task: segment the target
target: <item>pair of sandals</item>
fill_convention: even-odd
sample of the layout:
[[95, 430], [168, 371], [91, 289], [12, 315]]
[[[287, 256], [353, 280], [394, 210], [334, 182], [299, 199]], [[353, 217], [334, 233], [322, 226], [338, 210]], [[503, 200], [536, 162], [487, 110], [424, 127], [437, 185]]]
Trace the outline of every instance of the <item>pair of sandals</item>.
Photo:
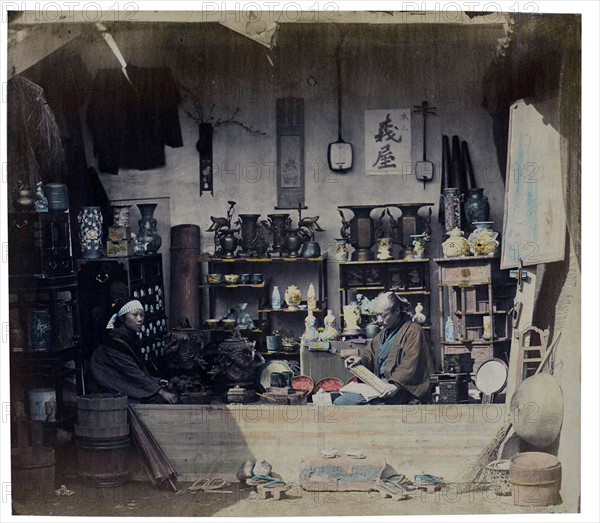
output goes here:
[[408, 499], [408, 492], [415, 489], [415, 486], [428, 486], [441, 484], [441, 478], [428, 474], [415, 475], [414, 480], [414, 484], [403, 474], [398, 473], [378, 481], [376, 488], [379, 492], [382, 498], [390, 497], [396, 501]]

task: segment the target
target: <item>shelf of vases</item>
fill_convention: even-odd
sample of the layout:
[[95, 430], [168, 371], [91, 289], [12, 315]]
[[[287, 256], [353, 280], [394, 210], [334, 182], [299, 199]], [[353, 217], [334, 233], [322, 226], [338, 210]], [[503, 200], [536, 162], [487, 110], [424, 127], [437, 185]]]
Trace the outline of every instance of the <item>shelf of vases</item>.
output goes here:
[[223, 258], [213, 257], [208, 254], [204, 253], [198, 256], [198, 262], [219, 263], [229, 263], [233, 264], [238, 263], [317, 263], [325, 261], [328, 258], [326, 253], [319, 257], [313, 258], [303, 258], [299, 257], [295, 258], [282, 257], [268, 258]]

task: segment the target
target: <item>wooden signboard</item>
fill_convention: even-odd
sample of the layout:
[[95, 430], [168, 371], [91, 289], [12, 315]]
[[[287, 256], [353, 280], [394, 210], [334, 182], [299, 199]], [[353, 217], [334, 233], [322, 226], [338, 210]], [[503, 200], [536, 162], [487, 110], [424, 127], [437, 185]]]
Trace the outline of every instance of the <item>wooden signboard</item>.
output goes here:
[[558, 110], [558, 99], [555, 98], [533, 104], [520, 100], [511, 105], [508, 156], [507, 161], [508, 171], [506, 179], [501, 269], [517, 268], [521, 259], [525, 266], [564, 260], [566, 233], [566, 218], [563, 198], [561, 160], [561, 138], [558, 132], [551, 124], [543, 119], [542, 115], [556, 114]]
[[365, 174], [370, 175], [399, 175], [412, 172], [411, 145], [411, 109], [386, 109], [382, 110], [365, 110]]

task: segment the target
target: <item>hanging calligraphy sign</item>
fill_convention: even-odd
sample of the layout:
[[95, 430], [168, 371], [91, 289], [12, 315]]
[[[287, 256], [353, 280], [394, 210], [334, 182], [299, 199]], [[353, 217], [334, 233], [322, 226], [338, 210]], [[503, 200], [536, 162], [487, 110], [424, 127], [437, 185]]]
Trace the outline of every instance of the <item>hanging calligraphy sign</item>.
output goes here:
[[412, 170], [411, 145], [411, 128], [410, 123], [411, 109], [391, 109], [387, 110], [365, 110], [365, 172], [369, 175], [398, 175]]

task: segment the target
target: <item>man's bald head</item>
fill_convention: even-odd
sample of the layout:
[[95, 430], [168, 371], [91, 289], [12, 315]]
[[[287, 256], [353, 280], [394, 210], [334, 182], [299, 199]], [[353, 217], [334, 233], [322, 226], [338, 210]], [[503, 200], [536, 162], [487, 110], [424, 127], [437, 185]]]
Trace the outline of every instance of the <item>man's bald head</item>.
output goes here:
[[407, 302], [394, 293], [390, 291], [381, 294], [374, 299], [373, 310], [377, 316], [379, 324], [380, 323], [386, 328], [392, 328], [397, 325], [404, 314], [406, 314], [406, 310]]

